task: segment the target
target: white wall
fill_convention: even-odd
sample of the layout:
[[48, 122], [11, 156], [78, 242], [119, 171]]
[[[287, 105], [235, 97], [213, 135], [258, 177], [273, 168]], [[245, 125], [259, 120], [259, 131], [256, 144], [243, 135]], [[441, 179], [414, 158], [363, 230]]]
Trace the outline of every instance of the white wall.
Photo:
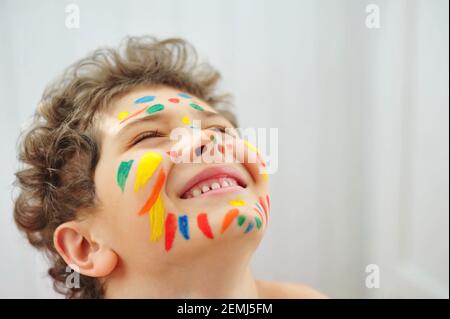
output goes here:
[[[45, 85], [67, 65], [100, 45], [115, 45], [126, 35], [154, 34], [160, 37], [181, 36], [192, 42], [203, 56], [223, 72], [223, 89], [233, 92], [242, 126], [279, 128], [279, 171], [271, 178], [273, 211], [268, 233], [254, 259], [255, 274], [263, 278], [307, 283], [334, 297], [448, 297], [448, 2], [444, 0], [419, 0], [267, 1], [254, 0], [200, 1], [49, 1], [1, 0], [0, 5], [0, 78], [2, 155], [0, 161], [3, 170], [0, 176], [0, 297], [53, 297], [42, 258], [28, 247], [13, 225], [11, 185], [16, 167], [15, 148], [21, 125], [32, 113]], [[81, 28], [68, 30], [65, 26], [65, 6], [70, 3], [76, 3], [81, 11]], [[380, 265], [381, 288], [368, 290], [365, 285], [365, 266], [370, 263]], [[370, 3], [380, 5], [381, 29], [367, 29], [365, 6]]]

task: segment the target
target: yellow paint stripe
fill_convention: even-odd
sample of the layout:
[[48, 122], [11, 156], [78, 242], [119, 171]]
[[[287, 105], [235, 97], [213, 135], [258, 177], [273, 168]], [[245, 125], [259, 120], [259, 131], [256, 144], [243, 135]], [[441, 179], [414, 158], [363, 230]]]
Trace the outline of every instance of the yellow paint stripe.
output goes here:
[[137, 168], [136, 175], [134, 190], [136, 192], [147, 183], [147, 182], [152, 176], [159, 165], [162, 159], [162, 155], [158, 153], [153, 152], [149, 152], [144, 154], [140, 160]]
[[150, 210], [149, 215], [149, 219], [151, 232], [150, 239], [152, 241], [157, 241], [161, 239], [163, 235], [164, 231], [165, 209], [163, 201], [159, 195], [158, 198], [154, 205]]

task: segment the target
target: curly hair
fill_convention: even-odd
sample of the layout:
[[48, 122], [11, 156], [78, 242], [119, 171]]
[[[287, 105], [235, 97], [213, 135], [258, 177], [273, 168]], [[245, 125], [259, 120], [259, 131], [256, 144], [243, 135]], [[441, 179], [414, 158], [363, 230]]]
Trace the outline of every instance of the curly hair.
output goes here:
[[16, 184], [19, 189], [14, 208], [14, 218], [19, 229], [25, 233], [31, 245], [46, 253], [50, 263], [49, 275], [52, 277], [55, 290], [69, 298], [103, 298], [104, 290], [100, 280], [80, 274], [80, 287], [69, 288], [65, 283], [71, 273], [66, 271], [67, 264], [57, 252], [53, 242], [54, 231], [61, 224], [77, 218], [81, 209], [92, 211], [96, 206], [96, 191], [93, 177], [101, 149], [101, 140], [95, 126], [101, 112], [114, 97], [128, 92], [139, 85], [163, 85], [185, 91], [202, 99], [226, 117], [232, 124], [236, 125], [236, 120], [230, 109], [230, 94], [217, 94], [217, 84], [220, 79], [219, 72], [206, 63], [200, 63], [194, 48], [183, 39], [173, 38], [160, 41], [153, 37], [127, 37], [118, 48], [101, 48], [67, 68], [60, 78], [45, 90], [28, 130], [21, 136], [19, 147], [19, 157], [22, 167], [16, 174]]

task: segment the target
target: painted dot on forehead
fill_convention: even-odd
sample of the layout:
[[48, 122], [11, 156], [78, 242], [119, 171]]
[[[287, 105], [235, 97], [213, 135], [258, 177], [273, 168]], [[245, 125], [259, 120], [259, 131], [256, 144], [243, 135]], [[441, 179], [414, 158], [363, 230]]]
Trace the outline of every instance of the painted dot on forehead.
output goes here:
[[153, 105], [148, 108], [147, 108], [146, 112], [150, 114], [161, 111], [164, 109], [164, 105], [160, 104], [157, 104]]
[[204, 111], [203, 107], [201, 107], [201, 106], [197, 104], [192, 103], [188, 105], [192, 106], [191, 107], [195, 109], [200, 111]]
[[125, 111], [123, 112], [121, 112], [119, 113], [117, 118], [121, 121], [127, 117], [128, 117], [129, 113]]
[[170, 102], [175, 103], [179, 103], [180, 100], [177, 98], [171, 98], [167, 100]]
[[139, 98], [134, 101], [135, 104], [140, 104], [150, 102], [154, 100], [155, 98], [155, 96], [144, 96]]
[[181, 92], [183, 93], [178, 93], [178, 97], [179, 96], [183, 98], [189, 99], [192, 98], [191, 96], [186, 93], [185, 93]]

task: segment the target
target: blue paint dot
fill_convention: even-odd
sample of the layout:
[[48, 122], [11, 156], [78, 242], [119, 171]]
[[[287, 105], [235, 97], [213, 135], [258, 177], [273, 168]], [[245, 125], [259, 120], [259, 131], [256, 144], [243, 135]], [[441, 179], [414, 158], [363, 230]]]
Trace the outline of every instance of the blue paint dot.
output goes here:
[[185, 93], [178, 93], [178, 96], [188, 99], [193, 98], [191, 96]]
[[144, 96], [142, 97], [141, 97], [135, 100], [134, 103], [137, 104], [145, 103], [153, 101], [155, 98], [155, 96]]

